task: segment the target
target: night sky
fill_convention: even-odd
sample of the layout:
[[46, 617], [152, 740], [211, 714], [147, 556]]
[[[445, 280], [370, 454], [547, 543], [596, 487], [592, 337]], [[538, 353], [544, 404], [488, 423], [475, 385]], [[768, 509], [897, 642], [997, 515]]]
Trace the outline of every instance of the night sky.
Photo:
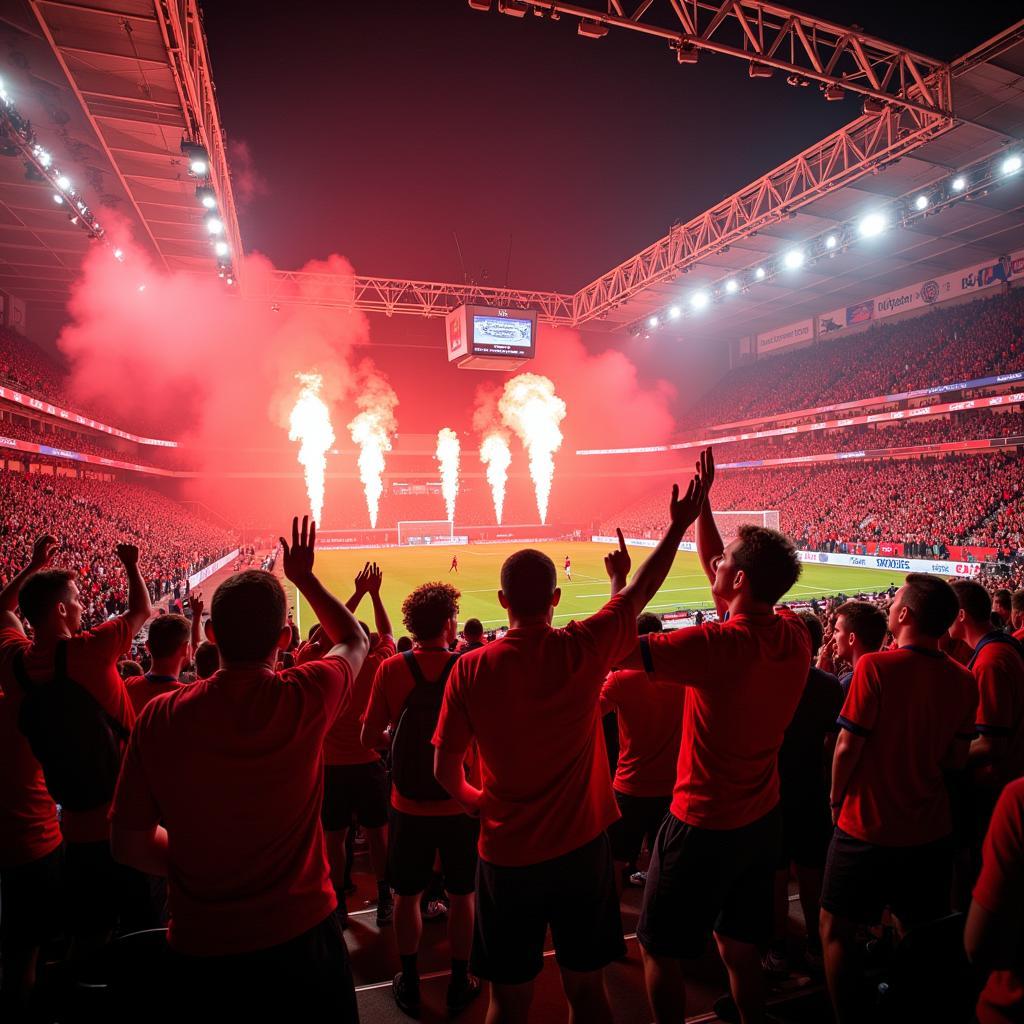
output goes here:
[[[336, 3], [247, 1], [243, 17], [238, 3], [206, 3], [203, 10], [223, 123], [228, 135], [245, 248], [266, 252], [279, 267], [299, 267], [310, 258], [340, 251], [364, 274], [506, 284], [515, 286], [572, 291], [656, 239], [675, 221], [687, 219], [858, 115], [857, 100], [827, 104], [815, 87], [794, 90], [779, 73], [771, 80], [752, 80], [739, 60], [702, 54], [699, 65], [680, 67], [661, 41], [615, 29], [599, 42], [577, 37], [572, 17], [556, 22], [471, 11], [464, 0], [342, 0]], [[941, 58], [953, 59], [1008, 25], [1011, 13], [1002, 5], [972, 7], [970, 17], [937, 17], [935, 4], [806, 3], [802, 9], [845, 24], [855, 17], [865, 30]], [[452, 232], [459, 234], [464, 260], [461, 264]]]

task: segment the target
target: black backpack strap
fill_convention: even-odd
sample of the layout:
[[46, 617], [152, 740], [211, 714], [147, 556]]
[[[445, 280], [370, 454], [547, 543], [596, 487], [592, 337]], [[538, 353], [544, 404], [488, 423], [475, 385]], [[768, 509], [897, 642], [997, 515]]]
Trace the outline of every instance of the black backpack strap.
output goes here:
[[966, 667], [970, 670], [973, 666], [982, 649], [990, 643], [999, 643], [1009, 645], [1024, 659], [1024, 646], [1020, 642], [1010, 635], [1000, 631], [992, 631], [983, 638], [979, 643]]
[[403, 656], [416, 685], [421, 686], [445, 684], [450, 673], [460, 655], [456, 653], [451, 656], [445, 665], [440, 676], [434, 680], [427, 680], [412, 650], [403, 651]]
[[34, 686], [25, 669], [24, 664], [24, 653], [20, 651], [12, 657], [11, 666], [12, 674], [21, 687], [24, 693], [28, 693]]

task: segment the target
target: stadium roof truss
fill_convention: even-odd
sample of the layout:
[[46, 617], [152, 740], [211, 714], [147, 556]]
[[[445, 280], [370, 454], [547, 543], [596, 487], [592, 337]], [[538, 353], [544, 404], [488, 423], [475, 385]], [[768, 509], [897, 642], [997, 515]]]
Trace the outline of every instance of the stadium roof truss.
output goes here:
[[[225, 145], [197, 0], [14, 0], [0, 14], [0, 26], [11, 56], [1, 69], [9, 92], [55, 160], [75, 181], [76, 188], [93, 209], [110, 208], [127, 220], [137, 241], [159, 268], [216, 274], [217, 263], [205, 223], [208, 213], [196, 199], [197, 179], [191, 176], [180, 148], [183, 137], [204, 146], [210, 158], [209, 184], [216, 192], [218, 215], [232, 253], [242, 252]], [[0, 160], [0, 286], [32, 302], [62, 306], [89, 243], [53, 205], [47, 183], [25, 179], [20, 160]]]
[[[688, 273], [687, 288], [703, 288], [852, 216], [878, 200], [898, 196], [991, 154], [1024, 135], [1024, 20], [949, 65], [855, 30], [757, 0], [470, 0], [470, 7], [518, 16], [576, 19], [583, 46], [615, 30], [639, 33], [663, 42], [686, 64], [703, 50], [743, 59], [755, 77], [772, 71], [863, 98], [865, 112], [849, 124], [685, 223], [574, 293], [317, 273], [278, 272], [269, 283], [245, 290], [253, 300], [358, 308], [371, 312], [441, 316], [463, 302], [536, 308], [550, 324], [619, 330], [679, 299], [679, 275]], [[180, 142], [184, 136], [205, 146], [211, 160], [211, 179], [232, 253], [242, 252], [228, 163], [197, 0], [13, 0], [0, 15], [16, 65], [5, 69], [9, 89], [53, 156], [77, 178], [75, 185], [92, 208], [110, 207], [124, 215], [158, 267], [213, 273], [216, 263]], [[794, 281], [779, 276], [715, 306], [714, 314], [687, 320], [677, 328], [699, 338], [737, 338], [952, 270], [1024, 244], [1014, 189], [1000, 190], [875, 241], [869, 258], [848, 254], [804, 268]], [[55, 207], [46, 183], [25, 180], [19, 160], [0, 160], [0, 286], [33, 302], [62, 306], [89, 242]]]

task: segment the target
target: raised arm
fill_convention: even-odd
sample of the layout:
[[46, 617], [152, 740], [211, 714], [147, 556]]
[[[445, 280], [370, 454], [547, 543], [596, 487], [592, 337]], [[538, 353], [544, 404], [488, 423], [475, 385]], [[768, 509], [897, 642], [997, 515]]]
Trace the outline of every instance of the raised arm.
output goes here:
[[346, 608], [354, 615], [363, 597], [367, 592], [367, 579], [370, 568], [370, 563], [366, 562], [363, 569], [358, 573], [355, 579], [353, 593], [345, 603]]
[[293, 520], [291, 545], [281, 536], [283, 570], [285, 575], [306, 599], [327, 636], [334, 646], [327, 652], [329, 656], [341, 657], [348, 662], [354, 675], [358, 674], [367, 653], [368, 641], [358, 622], [346, 606], [327, 590], [313, 573], [316, 527], [305, 516], [302, 521], [301, 533], [297, 516]]
[[[715, 475], [714, 453], [710, 447], [702, 451], [697, 467], [705, 489], [704, 500], [696, 522], [695, 534], [698, 557], [701, 567], [712, 584], [715, 578], [714, 562], [724, 553], [724, 545], [715, 521], [710, 500], [710, 494]], [[716, 597], [715, 602], [719, 616], [723, 616], [727, 605]]]
[[[655, 549], [634, 574], [632, 581], [618, 590], [619, 596], [632, 604], [634, 615], [638, 615], [654, 597], [670, 570], [686, 529], [695, 521], [704, 499], [704, 486], [699, 476], [694, 476], [690, 482], [684, 495], [680, 498], [678, 485], [673, 485], [669, 509], [670, 523], [665, 534]], [[606, 560], [606, 569], [611, 577], [613, 572], [621, 572], [622, 558], [625, 548], [621, 530], [617, 530], [620, 550]], [[627, 554], [624, 561], [628, 572], [629, 564]], [[614, 591], [616, 580], [613, 575], [612, 586]]]
[[190, 640], [193, 658], [202, 638], [202, 613], [204, 609], [204, 604], [201, 593], [193, 592], [187, 597], [191, 616], [191, 631]]
[[130, 627], [131, 635], [135, 635], [152, 615], [153, 611], [149, 592], [139, 567], [139, 552], [137, 546], [128, 543], [118, 544], [116, 551], [117, 556], [124, 566], [128, 585], [128, 609], [124, 616]]
[[30, 575], [49, 566], [58, 547], [58, 542], [52, 535], [43, 534], [35, 542], [29, 563], [18, 573], [14, 576], [0, 592], [0, 628], [10, 628], [23, 632], [23, 626], [16, 613], [21, 587]]
[[379, 637], [392, 636], [392, 623], [381, 599], [380, 592], [383, 576], [382, 571], [375, 562], [370, 566], [367, 581], [367, 591], [370, 596], [374, 611], [375, 628]]

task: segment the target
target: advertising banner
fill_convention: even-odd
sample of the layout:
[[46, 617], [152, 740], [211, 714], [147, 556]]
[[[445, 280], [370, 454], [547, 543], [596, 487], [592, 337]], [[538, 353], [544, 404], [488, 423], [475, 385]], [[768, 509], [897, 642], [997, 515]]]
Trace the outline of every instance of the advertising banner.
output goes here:
[[883, 556], [849, 555], [810, 551], [799, 551], [798, 556], [802, 562], [863, 568], [875, 570], [902, 573], [919, 572], [954, 577], [970, 577], [979, 575], [982, 567], [979, 563], [958, 562], [941, 560]]
[[769, 332], [757, 334], [757, 351], [759, 355], [769, 352], [780, 350], [799, 343], [812, 340], [814, 336], [814, 323], [812, 318], [807, 319]]
[[887, 318], [901, 312], [922, 308], [970, 293], [979, 291], [1007, 282], [1024, 274], [1024, 252], [1017, 252], [935, 278], [833, 310], [817, 317], [817, 333], [819, 337], [859, 324]]
[[200, 570], [196, 573], [188, 577], [189, 588], [192, 589], [198, 585], [235, 559], [238, 555], [238, 549], [236, 549]]
[[4, 448], [79, 462], [165, 477], [187, 477], [193, 474], [162, 469], [71, 451], [0, 436], [0, 448]]

